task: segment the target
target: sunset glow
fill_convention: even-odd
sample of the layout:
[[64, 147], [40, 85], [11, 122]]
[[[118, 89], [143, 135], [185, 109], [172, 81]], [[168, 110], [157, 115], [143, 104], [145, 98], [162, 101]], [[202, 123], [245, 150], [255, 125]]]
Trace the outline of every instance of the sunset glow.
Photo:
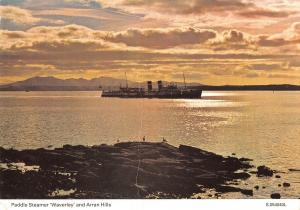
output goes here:
[[37, 0], [1, 0], [0, 13], [1, 18], [0, 43], [1, 52], [0, 57], [0, 84], [13, 82], [36, 76], [52, 76], [60, 78], [91, 78], [103, 76], [122, 78], [126, 70], [129, 80], [144, 81], [150, 79], [155, 80], [159, 79], [173, 81], [182, 81], [182, 72], [185, 72], [188, 81], [212, 85], [237, 84], [300, 84], [300, 0], [263, 0], [259, 1], [251, 0], [53, 0], [49, 1]]

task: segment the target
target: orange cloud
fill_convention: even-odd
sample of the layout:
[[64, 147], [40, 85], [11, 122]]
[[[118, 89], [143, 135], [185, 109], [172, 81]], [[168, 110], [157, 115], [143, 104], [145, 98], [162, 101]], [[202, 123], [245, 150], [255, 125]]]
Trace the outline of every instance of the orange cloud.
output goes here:
[[147, 30], [131, 29], [123, 32], [115, 33], [111, 33], [104, 37], [105, 40], [113, 42], [119, 42], [124, 43], [129, 46], [137, 46], [156, 49], [163, 49], [170, 48], [183, 45], [200, 44], [205, 42], [208, 40], [216, 37], [216, 32], [211, 30], [202, 30], [191, 28], [187, 28], [183, 29], [145, 29]]
[[263, 17], [280, 18], [287, 17], [296, 13], [293, 11], [286, 11], [274, 10], [259, 8], [255, 9], [253, 9], [242, 11], [237, 13], [238, 15], [243, 16], [249, 18], [258, 18]]
[[[97, 75], [97, 72], [108, 72], [112, 74], [125, 71], [142, 74], [146, 72], [149, 78], [165, 77], [165, 79], [169, 79], [180, 72], [184, 71], [191, 75], [198, 75], [196, 79], [207, 78], [207, 83], [221, 81], [222, 77], [233, 77], [231, 81], [235, 81], [239, 78], [260, 78], [262, 72], [281, 71], [286, 76], [300, 67], [296, 61], [300, 59], [295, 52], [282, 54], [280, 42], [274, 45], [262, 43], [262, 40], [276, 43], [277, 38], [269, 35], [251, 35], [238, 30], [227, 30], [220, 32], [206, 29], [184, 28], [149, 29], [145, 30], [134, 29], [118, 32], [95, 30], [77, 25], [70, 25], [59, 27], [34, 27], [24, 32], [20, 31], [14, 31], [0, 30], [0, 37], [1, 59], [0, 66], [2, 77], [13, 77], [39, 75], [77, 75], [90, 74]], [[283, 42], [293, 42], [298, 32], [298, 24], [294, 24], [284, 33], [280, 35]], [[273, 77], [264, 76], [270, 79], [276, 79]], [[264, 50], [273, 46], [272, 50]], [[218, 51], [212, 51], [218, 47]]]
[[208, 0], [210, 1], [202, 0], [101, 0], [102, 4], [109, 7], [110, 6], [128, 9], [130, 11], [134, 12], [138, 12], [155, 11], [164, 14], [169, 13], [179, 15], [177, 14], [186, 15], [202, 15], [205, 13], [221, 13], [221, 14], [225, 12], [232, 13], [243, 16], [248, 18], [265, 17], [286, 17], [294, 13], [290, 11], [269, 9], [259, 6], [252, 1], [234, 0]]
[[40, 19], [32, 16], [31, 12], [27, 10], [12, 6], [0, 6], [0, 17], [6, 19], [7, 19], [18, 24], [31, 25], [32, 25], [40, 21]]

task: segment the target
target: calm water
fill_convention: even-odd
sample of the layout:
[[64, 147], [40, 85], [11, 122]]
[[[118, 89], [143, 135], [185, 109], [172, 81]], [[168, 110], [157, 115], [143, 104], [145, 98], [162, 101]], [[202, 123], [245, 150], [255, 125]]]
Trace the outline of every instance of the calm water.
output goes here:
[[[252, 178], [245, 183], [243, 187], [250, 188], [257, 184], [266, 186], [266, 189], [255, 191], [254, 197], [260, 198], [264, 197], [268, 198], [271, 192], [279, 192], [285, 197], [298, 198], [300, 194], [300, 172], [288, 172], [289, 168], [300, 169], [300, 92], [212, 92], [203, 92], [203, 100], [171, 100], [100, 98], [98, 92], [0, 92], [0, 145], [7, 148], [13, 147], [19, 149], [45, 147], [51, 145], [58, 147], [64, 144], [78, 144], [91, 145], [103, 143], [112, 144], [117, 141], [136, 140], [141, 139], [144, 135], [148, 141], [160, 141], [164, 136], [172, 145], [186, 144], [198, 147], [224, 155], [230, 155], [234, 152], [239, 157], [246, 157], [254, 159], [254, 165], [264, 164], [282, 172], [282, 179], [262, 179]], [[292, 183], [290, 188], [280, 188], [276, 185], [285, 181]], [[232, 193], [229, 197], [235, 197]]]

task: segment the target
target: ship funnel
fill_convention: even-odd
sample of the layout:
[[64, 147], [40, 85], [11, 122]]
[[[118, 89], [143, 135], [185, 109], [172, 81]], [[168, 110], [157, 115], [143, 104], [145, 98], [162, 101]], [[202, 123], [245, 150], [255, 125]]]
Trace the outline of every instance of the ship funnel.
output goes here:
[[147, 83], [148, 91], [152, 91], [152, 81], [147, 81]]
[[163, 87], [162, 81], [161, 80], [157, 82], [158, 86], [158, 90], [160, 91]]

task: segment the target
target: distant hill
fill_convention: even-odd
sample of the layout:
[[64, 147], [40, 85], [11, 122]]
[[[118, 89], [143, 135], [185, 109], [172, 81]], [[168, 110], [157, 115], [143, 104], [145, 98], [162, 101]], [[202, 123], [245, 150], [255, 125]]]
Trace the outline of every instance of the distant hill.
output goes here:
[[[100, 85], [104, 88], [113, 88], [121, 85], [125, 86], [126, 83], [125, 80], [112, 78], [108, 77], [104, 77], [89, 79], [91, 80], [81, 78], [79, 79], [60, 79], [53, 77], [33, 77], [26, 80], [0, 86], [0, 90], [7, 90], [22, 91], [29, 90], [33, 91], [35, 90], [39, 91], [54, 90], [61, 91], [65, 90], [70, 91], [75, 90], [73, 91], [86, 90], [99, 90]], [[128, 81], [128, 85], [138, 85], [138, 83]]]
[[210, 86], [206, 85], [194, 86], [194, 88], [199, 89], [210, 91], [276, 91], [298, 91], [300, 90], [300, 86], [299, 85], [281, 84], [272, 84], [270, 85], [235, 85], [215, 86]]
[[[83, 91], [87, 90], [91, 91], [100, 89], [100, 85], [104, 89], [116, 89], [121, 86], [126, 87], [126, 80], [122, 79], [118, 79], [109, 77], [102, 77], [90, 79], [91, 80], [81, 78], [79, 79], [60, 79], [53, 77], [33, 77], [26, 80], [4, 85], [0, 85], [0, 91], [24, 91], [26, 90], [35, 91]], [[139, 83], [132, 81], [128, 81], [128, 87], [146, 87], [146, 82]], [[197, 86], [202, 84], [195, 83], [191, 83], [187, 85]], [[177, 85], [182, 86], [184, 83], [177, 83]], [[168, 83], [165, 80], [164, 83]], [[154, 87], [157, 84], [153, 84]]]
[[[118, 79], [109, 77], [104, 77], [94, 78], [89, 80], [80, 78], [81, 79], [60, 79], [53, 77], [33, 77], [26, 80], [4, 85], [0, 85], [0, 91], [24, 91], [28, 90], [33, 91], [95, 91], [100, 90], [100, 85], [104, 89], [117, 89], [121, 86], [126, 87], [126, 80], [122, 79]], [[213, 86], [205, 85], [198, 83], [187, 83], [187, 86], [197, 89], [208, 90], [215, 90], [219, 91], [226, 90], [231, 91], [238, 90], [236, 91], [259, 90], [300, 90], [300, 86], [287, 84], [271, 85], [249, 85], [237, 86], [233, 85], [219, 86]], [[142, 82], [140, 83], [132, 81], [128, 81], [128, 87], [146, 87], [146, 82]], [[183, 86], [185, 84], [181, 82], [182, 83], [175, 83], [179, 86]], [[175, 82], [171, 82], [163, 81], [164, 84], [171, 83]], [[156, 83], [154, 80], [153, 87], [156, 88]]]

